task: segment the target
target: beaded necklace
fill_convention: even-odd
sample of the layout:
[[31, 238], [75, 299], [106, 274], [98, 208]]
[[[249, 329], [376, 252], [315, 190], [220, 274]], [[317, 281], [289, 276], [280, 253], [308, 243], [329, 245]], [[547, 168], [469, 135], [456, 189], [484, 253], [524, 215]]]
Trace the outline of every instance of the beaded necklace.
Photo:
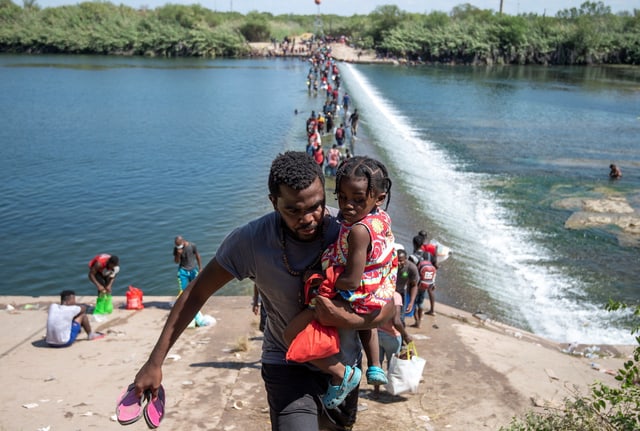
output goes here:
[[323, 229], [324, 221], [320, 224], [318, 233], [321, 238], [320, 250], [317, 256], [311, 264], [307, 266], [302, 270], [295, 270], [290, 266], [286, 251], [286, 238], [284, 225], [281, 219], [280, 228], [280, 240], [282, 251], [282, 260], [287, 271], [291, 275], [295, 277], [299, 277], [305, 272], [317, 266], [321, 259], [324, 250]]

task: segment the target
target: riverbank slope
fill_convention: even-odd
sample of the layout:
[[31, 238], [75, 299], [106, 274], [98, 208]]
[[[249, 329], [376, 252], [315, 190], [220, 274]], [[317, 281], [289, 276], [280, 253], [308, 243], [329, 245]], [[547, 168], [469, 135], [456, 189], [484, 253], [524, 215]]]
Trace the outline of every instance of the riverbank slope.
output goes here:
[[[371, 388], [364, 383], [360, 388], [360, 411], [354, 430], [395, 429], [465, 430], [479, 428], [494, 430], [509, 423], [511, 417], [545, 405], [557, 406], [577, 388], [586, 394], [589, 385], [598, 380], [614, 386], [613, 370], [619, 369], [632, 350], [630, 346], [601, 346], [592, 358], [583, 354], [595, 350], [588, 346], [572, 346], [573, 354], [562, 352], [569, 346], [556, 344], [522, 331], [440, 304], [437, 316], [427, 316], [421, 329], [409, 328], [420, 353], [427, 361], [418, 393], [393, 396], [383, 391], [379, 399], [373, 399]], [[59, 301], [57, 297], [0, 297], [0, 324], [4, 329], [0, 338], [0, 367], [5, 389], [0, 396], [0, 430], [122, 430], [113, 415], [118, 394], [130, 383], [151, 350], [169, 313], [171, 297], [145, 297], [143, 311], [124, 310], [125, 297], [114, 297], [115, 310], [112, 315], [92, 321], [93, 329], [107, 334], [102, 340], [85, 341], [84, 336], [68, 349], [53, 349], [45, 346], [44, 339], [48, 304]], [[261, 334], [257, 328], [258, 318], [251, 313], [250, 296], [223, 297], [213, 296], [202, 310], [216, 319], [214, 326], [186, 330], [171, 351], [163, 369], [167, 403], [163, 430], [270, 430], [268, 408], [260, 373]], [[94, 297], [79, 297], [77, 301], [90, 303]], [[129, 429], [147, 429], [143, 421]]]

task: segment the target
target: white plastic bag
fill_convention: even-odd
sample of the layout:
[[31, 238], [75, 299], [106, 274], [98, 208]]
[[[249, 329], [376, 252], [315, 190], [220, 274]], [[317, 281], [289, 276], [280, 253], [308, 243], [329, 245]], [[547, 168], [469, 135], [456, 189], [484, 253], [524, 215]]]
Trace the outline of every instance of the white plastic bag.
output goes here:
[[406, 359], [403, 359], [403, 353], [399, 356], [395, 354], [391, 358], [387, 375], [388, 379], [388, 383], [385, 387], [387, 391], [393, 395], [397, 395], [406, 392], [416, 393], [426, 362], [424, 358], [417, 356], [417, 349], [412, 341], [407, 347], [406, 352]]

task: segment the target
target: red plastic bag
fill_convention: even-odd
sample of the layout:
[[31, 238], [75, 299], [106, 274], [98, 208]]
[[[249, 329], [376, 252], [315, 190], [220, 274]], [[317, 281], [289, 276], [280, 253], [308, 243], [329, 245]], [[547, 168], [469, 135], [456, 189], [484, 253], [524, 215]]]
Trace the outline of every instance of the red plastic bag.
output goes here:
[[306, 281], [304, 286], [305, 298], [305, 304], [310, 305], [317, 294], [327, 298], [334, 298], [337, 293], [335, 289], [335, 284], [338, 278], [344, 271], [344, 267], [331, 267], [331, 266], [326, 269], [324, 274], [319, 274], [321, 273], [311, 275]]
[[296, 336], [289, 347], [286, 357], [287, 360], [302, 363], [317, 359], [325, 358], [337, 354], [340, 350], [340, 343], [337, 328], [324, 326], [315, 320], [313, 320]]
[[126, 293], [126, 309], [133, 310], [131, 309], [138, 310], [144, 308], [143, 301], [143, 294], [142, 290], [130, 285], [129, 289]]

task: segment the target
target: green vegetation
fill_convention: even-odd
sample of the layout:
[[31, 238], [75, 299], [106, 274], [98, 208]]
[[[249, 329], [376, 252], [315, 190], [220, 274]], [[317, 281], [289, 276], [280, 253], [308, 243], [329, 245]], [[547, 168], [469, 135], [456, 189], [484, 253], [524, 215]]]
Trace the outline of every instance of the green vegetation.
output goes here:
[[[601, 2], [585, 2], [578, 8], [565, 9], [552, 18], [530, 14], [512, 16], [476, 8], [469, 4], [458, 5], [448, 13], [417, 14], [405, 12], [393, 5], [380, 6], [368, 15], [349, 16], [322, 15], [324, 34], [334, 36], [345, 36], [358, 48], [375, 49], [379, 55], [413, 61], [479, 64], [640, 64], [640, 9], [612, 15], [610, 8]], [[154, 9], [137, 9], [100, 1], [41, 9], [35, 0], [23, 0], [23, 8], [8, 0], [0, 0], [0, 52], [31, 53], [105, 54], [163, 56], [241, 57], [250, 54], [249, 42], [268, 42], [314, 32], [316, 16], [310, 15], [275, 15], [253, 11], [246, 15], [230, 12], [215, 12], [198, 5], [189, 6], [170, 4]]]
[[[549, 409], [544, 413], [530, 413], [523, 419], [514, 418], [509, 427], [503, 427], [500, 431], [636, 431], [640, 429], [640, 336], [635, 336], [638, 344], [634, 350], [633, 358], [625, 362], [622, 369], [618, 370], [616, 378], [620, 383], [620, 387], [613, 388], [598, 382], [592, 386], [590, 396], [575, 395], [574, 399], [567, 399], [563, 409], [555, 410]], [[635, 324], [631, 334], [637, 334], [640, 330], [640, 306], [636, 306], [634, 313]], [[611, 301], [606, 308], [611, 311], [627, 308], [624, 304]]]
[[242, 15], [230, 13], [215, 13], [198, 5], [186, 6], [168, 4], [154, 10], [138, 10], [122, 5], [116, 6], [107, 2], [86, 2], [76, 5], [41, 9], [33, 5], [23, 8], [16, 7], [10, 0], [0, 0], [0, 52], [36, 53], [99, 54], [139, 55], [175, 57], [179, 56], [230, 57], [244, 55], [250, 52], [246, 39], [238, 29], [247, 20]]

